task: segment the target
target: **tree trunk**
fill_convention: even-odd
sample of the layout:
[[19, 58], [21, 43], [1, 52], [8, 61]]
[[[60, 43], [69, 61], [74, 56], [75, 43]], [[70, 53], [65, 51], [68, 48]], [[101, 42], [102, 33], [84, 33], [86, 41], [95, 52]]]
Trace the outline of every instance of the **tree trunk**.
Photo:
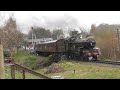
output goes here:
[[3, 49], [3, 45], [0, 44], [0, 79], [4, 79], [5, 77], [4, 62]]

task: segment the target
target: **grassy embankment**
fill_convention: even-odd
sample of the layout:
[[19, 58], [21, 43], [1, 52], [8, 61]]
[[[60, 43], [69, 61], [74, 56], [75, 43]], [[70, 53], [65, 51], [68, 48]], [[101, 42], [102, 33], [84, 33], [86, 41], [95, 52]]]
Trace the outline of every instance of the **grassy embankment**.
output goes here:
[[[15, 62], [20, 64], [31, 69], [41, 64], [43, 65], [46, 64], [46, 66], [49, 62], [49, 60], [45, 57], [41, 57], [34, 55], [31, 54], [27, 52], [23, 51], [19, 51], [16, 55], [15, 53], [15, 57], [13, 58], [15, 58]], [[10, 67], [8, 66], [5, 67], [6, 70], [5, 73], [6, 71], [5, 75], [6, 79], [10, 79], [11, 78], [10, 73]], [[18, 71], [16, 69], [16, 77], [17, 79], [21, 79], [22, 78], [22, 74]], [[28, 78], [33, 79], [31, 78], [35, 79], [33, 78], [39, 78], [39, 77], [32, 75], [28, 73], [26, 73], [26, 78]]]
[[[41, 73], [45, 75], [50, 77], [51, 76], [55, 76], [57, 75], [64, 76], [64, 78], [69, 79], [120, 79], [120, 67], [113, 67], [106, 65], [95, 65], [83, 63], [81, 63], [78, 61], [68, 61], [62, 60], [64, 61], [60, 61], [58, 64], [63, 67], [65, 71], [60, 73], [44, 74], [47, 70], [47, 67], [42, 69], [36, 70], [36, 71]], [[19, 51], [21, 52], [18, 52], [15, 56], [16, 62], [17, 62], [24, 65], [25, 66], [29, 68], [32, 68], [42, 62], [46, 63], [50, 63], [47, 61], [49, 61], [48, 58], [42, 57], [37, 56], [29, 54], [30, 53]], [[31, 79], [38, 79], [40, 78], [33, 75], [26, 73], [26, 78]], [[10, 78], [10, 69], [6, 67], [7, 68], [6, 71], [6, 78]], [[17, 72], [16, 73], [16, 77], [17, 79], [21, 79], [22, 77], [21, 73]], [[74, 72], [75, 69], [75, 74]]]
[[[69, 79], [120, 79], [120, 67], [115, 67], [111, 66], [113, 67], [106, 65], [97, 65], [93, 64], [95, 65], [92, 64], [78, 63], [78, 61], [62, 61], [58, 63], [60, 66], [64, 67], [65, 71], [61, 73], [59, 73], [45, 74], [48, 76], [58, 76], [56, 75], [64, 76], [64, 78]], [[36, 71], [43, 73], [41, 72], [46, 72], [47, 70], [47, 68], [42, 69]], [[75, 69], [75, 74], [74, 72]]]

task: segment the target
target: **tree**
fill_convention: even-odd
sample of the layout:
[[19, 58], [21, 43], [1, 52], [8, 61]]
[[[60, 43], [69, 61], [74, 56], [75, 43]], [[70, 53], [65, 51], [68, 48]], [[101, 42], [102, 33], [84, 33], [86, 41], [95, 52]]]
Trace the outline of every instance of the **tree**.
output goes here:
[[97, 45], [101, 50], [101, 54], [102, 52], [101, 58], [113, 60], [119, 59], [120, 57], [119, 58], [120, 51], [117, 50], [118, 45], [117, 44], [117, 39], [114, 29], [115, 31], [116, 26], [114, 25], [102, 24], [98, 25], [100, 26], [94, 27], [94, 25], [90, 26], [92, 27], [90, 34], [91, 32], [95, 37], [97, 44]]
[[93, 23], [91, 26], [90, 33], [91, 35], [95, 35], [97, 27], [96, 29], [96, 27]]
[[50, 38], [51, 37], [51, 33], [50, 30], [44, 29], [46, 28], [38, 27], [33, 27], [33, 31], [32, 29], [28, 34], [28, 39], [32, 39], [32, 32], [33, 34], [33, 38], [39, 39], [42, 38]]
[[52, 38], [56, 40], [57, 38], [58, 40], [58, 37], [62, 36], [60, 35], [64, 36], [63, 30], [61, 29], [55, 29], [57, 30], [53, 30], [52, 34]]
[[5, 48], [10, 49], [12, 52], [13, 47], [17, 47], [20, 43], [22, 40], [22, 34], [18, 29], [17, 31], [17, 26], [16, 21], [13, 17], [9, 17], [9, 18], [6, 22], [4, 26], [0, 28], [0, 36], [2, 37], [1, 40], [4, 47]]

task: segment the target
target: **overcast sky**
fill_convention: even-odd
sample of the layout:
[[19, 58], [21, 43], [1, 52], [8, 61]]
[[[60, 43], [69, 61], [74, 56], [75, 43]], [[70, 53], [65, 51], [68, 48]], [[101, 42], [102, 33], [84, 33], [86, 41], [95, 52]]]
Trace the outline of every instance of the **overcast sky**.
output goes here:
[[120, 11], [1, 11], [1, 16], [6, 16], [6, 17], [11, 14], [14, 14], [15, 19], [16, 18], [18, 25], [22, 28], [23, 32], [25, 32], [26, 34], [28, 27], [29, 27], [33, 25], [42, 26], [48, 28], [53, 28], [57, 27], [61, 28], [60, 27], [65, 29], [65, 28], [69, 27], [73, 28], [71, 27], [83, 27], [87, 29], [90, 29], [91, 24], [95, 24], [98, 25], [102, 23], [113, 24], [120, 24]]

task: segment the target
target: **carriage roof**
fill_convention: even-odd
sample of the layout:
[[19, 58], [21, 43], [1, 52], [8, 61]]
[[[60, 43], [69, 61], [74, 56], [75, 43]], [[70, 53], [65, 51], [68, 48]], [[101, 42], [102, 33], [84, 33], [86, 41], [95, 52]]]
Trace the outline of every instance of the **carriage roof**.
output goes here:
[[58, 40], [54, 40], [50, 41], [44, 42], [39, 43], [39, 46], [41, 44], [45, 44], [54, 43]]

